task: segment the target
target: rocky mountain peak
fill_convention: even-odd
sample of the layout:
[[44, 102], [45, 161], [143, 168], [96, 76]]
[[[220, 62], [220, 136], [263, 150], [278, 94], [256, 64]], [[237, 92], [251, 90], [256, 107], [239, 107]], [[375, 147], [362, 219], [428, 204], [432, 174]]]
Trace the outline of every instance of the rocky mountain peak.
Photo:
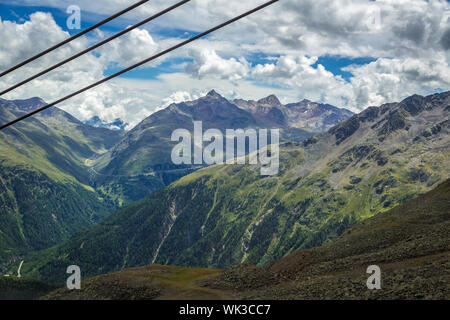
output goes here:
[[273, 106], [277, 106], [281, 105], [281, 103], [278, 98], [274, 95], [269, 95], [269, 96], [258, 101], [258, 104], [269, 105]]
[[16, 100], [12, 101], [20, 110], [25, 111], [32, 111], [47, 105], [47, 103], [42, 99], [38, 97], [34, 97], [29, 99]]
[[221, 98], [223, 97], [214, 90], [211, 90], [206, 96], [206, 97], [213, 98]]

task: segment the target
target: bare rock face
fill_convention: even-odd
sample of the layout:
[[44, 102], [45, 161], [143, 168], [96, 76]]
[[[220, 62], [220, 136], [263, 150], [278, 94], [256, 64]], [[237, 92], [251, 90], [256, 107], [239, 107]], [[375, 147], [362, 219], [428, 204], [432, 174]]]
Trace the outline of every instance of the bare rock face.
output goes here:
[[258, 120], [267, 125], [279, 125], [313, 130], [319, 132], [326, 131], [340, 122], [353, 116], [353, 112], [335, 107], [331, 105], [312, 102], [308, 100], [304, 100], [300, 102], [291, 104], [283, 105], [275, 95], [271, 95], [258, 101], [248, 101], [240, 99], [234, 100], [234, 103], [244, 110], [249, 110]]

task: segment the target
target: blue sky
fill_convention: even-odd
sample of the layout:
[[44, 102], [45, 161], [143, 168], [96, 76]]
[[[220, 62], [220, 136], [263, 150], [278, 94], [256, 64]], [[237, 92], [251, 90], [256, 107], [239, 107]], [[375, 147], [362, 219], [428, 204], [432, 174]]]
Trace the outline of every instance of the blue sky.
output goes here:
[[[69, 14], [64, 10], [57, 8], [37, 6], [9, 5], [4, 3], [0, 3], [0, 17], [4, 20], [13, 21], [17, 23], [23, 23], [31, 18], [29, 16], [37, 11], [47, 12], [51, 14], [58, 25], [72, 36], [108, 17], [108, 15], [96, 14], [89, 12], [82, 12], [81, 26], [81, 30], [72, 30], [68, 28], [66, 24]], [[126, 78], [147, 79], [155, 79], [159, 74], [175, 72], [178, 70], [173, 67], [172, 63], [177, 64], [187, 61], [185, 59], [173, 59], [173, 62], [164, 62], [159, 66], [132, 71], [122, 76]], [[138, 20], [133, 21], [129, 19], [119, 18], [103, 26], [99, 29], [109, 35], [116, 33], [121, 31], [129, 25], [138, 22]], [[171, 29], [165, 29], [154, 33], [154, 36], [164, 37], [186, 37], [194, 33], [187, 30]], [[105, 75], [110, 75], [122, 69], [113, 65], [105, 71]]]
[[[37, 11], [47, 12], [51, 14], [58, 25], [64, 30], [73, 35], [80, 31], [67, 29], [66, 23], [68, 16], [65, 10], [58, 8], [38, 6], [8, 5], [7, 2], [0, 4], [0, 17], [4, 20], [13, 21], [17, 23], [22, 23], [29, 20], [31, 14]], [[375, 58], [365, 57], [352, 58], [333, 55], [325, 55], [320, 57], [315, 65], [320, 64], [335, 75], [339, 75], [348, 80], [352, 77], [352, 73], [343, 71], [342, 68], [352, 65], [363, 65], [375, 61]], [[124, 75], [125, 78], [148, 79], [155, 79], [159, 74], [171, 73], [179, 71], [179, 64], [190, 61], [187, 59], [182, 59], [178, 58], [171, 61], [167, 61], [156, 67], [142, 69], [130, 72]], [[166, 38], [170, 37], [179, 38], [186, 38], [198, 34], [189, 30], [163, 28], [165, 29], [155, 31], [152, 35], [156, 37]], [[104, 33], [111, 34], [119, 32], [132, 23], [137, 23], [138, 20], [133, 21], [129, 19], [120, 18], [100, 28]], [[106, 18], [108, 15], [96, 14], [89, 12], [82, 12], [81, 29], [85, 29]], [[268, 55], [260, 52], [258, 53], [249, 53], [247, 57], [250, 63], [254, 66], [258, 64], [267, 62]], [[107, 75], [113, 74], [122, 68], [112, 66], [104, 73]]]
[[[82, 118], [98, 115], [108, 118], [121, 117], [133, 123], [170, 103], [197, 98], [213, 88], [228, 98], [258, 99], [274, 93], [285, 103], [306, 99], [335, 105], [357, 111], [373, 105], [400, 100], [413, 93], [425, 94], [439, 90], [448, 90], [450, 81], [449, 55], [446, 47], [450, 13], [449, 2], [444, 0], [410, 0], [408, 4], [399, 5], [393, 2], [360, 0], [308, 0], [302, 1], [286, 0], [267, 9], [140, 69], [128, 73], [107, 85], [64, 105], [75, 116]], [[260, 0], [237, 1], [231, 5], [234, 0], [194, 0], [164, 17], [130, 33], [129, 37], [95, 52], [87, 57], [11, 94], [6, 98], [24, 98], [31, 94], [51, 100], [78, 87], [80, 83], [85, 83], [109, 75], [175, 44], [180, 41], [260, 4]], [[0, 36], [13, 42], [0, 44], [0, 68], [5, 68], [55, 43], [78, 31], [68, 29], [66, 23], [68, 2], [64, 0], [5, 0], [0, 5]], [[81, 28], [86, 28], [129, 5], [127, 0], [108, 1], [74, 0], [70, 4], [79, 5], [82, 11]], [[104, 37], [111, 35], [178, 1], [172, 0], [154, 0], [101, 28]], [[33, 73], [37, 70], [76, 52], [100, 39], [101, 35], [94, 32], [84, 38], [83, 42], [22, 71]], [[23, 78], [23, 73], [19, 72], [6, 79], [0, 79], [0, 86], [7, 86]], [[36, 15], [37, 11], [51, 15]], [[54, 38], [43, 33], [52, 33]]]

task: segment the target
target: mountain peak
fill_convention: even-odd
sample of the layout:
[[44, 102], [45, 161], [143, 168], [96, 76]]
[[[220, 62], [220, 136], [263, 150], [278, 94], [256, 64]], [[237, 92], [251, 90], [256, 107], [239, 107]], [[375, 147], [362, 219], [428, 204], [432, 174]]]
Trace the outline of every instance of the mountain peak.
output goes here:
[[223, 97], [214, 90], [211, 90], [206, 96], [206, 97], [221, 98]]
[[277, 97], [277, 96], [273, 95], [269, 95], [269, 96], [258, 101], [258, 103], [262, 104], [275, 105], [281, 105], [281, 103]]
[[32, 111], [46, 105], [45, 101], [38, 97], [32, 97], [34, 98], [27, 99], [23, 99], [13, 100], [12, 102], [23, 111]]
[[46, 102], [42, 99], [38, 97], [31, 97], [33, 98], [25, 99], [18, 99], [13, 101], [16, 102], [20, 102], [37, 103], [44, 103]]

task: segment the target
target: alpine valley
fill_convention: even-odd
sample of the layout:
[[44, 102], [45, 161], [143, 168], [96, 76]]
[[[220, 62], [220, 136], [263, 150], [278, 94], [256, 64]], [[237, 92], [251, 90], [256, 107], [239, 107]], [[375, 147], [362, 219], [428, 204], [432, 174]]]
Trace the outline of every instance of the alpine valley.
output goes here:
[[[265, 127], [275, 113], [277, 121], [272, 121], [275, 127], [281, 129], [284, 140], [301, 141], [322, 129], [322, 123], [338, 122], [353, 115], [350, 111], [326, 105], [307, 103], [304, 110], [287, 112], [274, 95], [258, 102], [248, 101], [251, 105], [264, 106], [264, 110], [256, 114], [240, 108], [213, 91], [206, 96], [196, 101], [173, 105], [152, 115], [130, 131], [123, 131], [126, 125], [119, 119], [109, 124], [96, 117], [83, 123], [61, 109], [53, 108], [0, 132], [0, 272], [4, 271], [7, 266], [20, 260], [23, 256], [33, 251], [47, 248], [60, 243], [84, 228], [92, 225], [124, 205], [132, 203], [198, 169], [198, 166], [173, 166], [170, 156], [174, 143], [170, 141], [171, 133], [178, 128], [192, 129], [194, 120], [203, 120], [205, 126], [224, 130], [230, 128], [250, 128]], [[0, 122], [5, 123], [46, 104], [39, 98], [11, 101], [0, 99]], [[306, 129], [299, 128], [304, 122]], [[302, 114], [307, 109], [311, 114]]]
[[[121, 271], [82, 280], [82, 290], [55, 289], [35, 281], [22, 282], [23, 288], [19, 291], [22, 297], [39, 294], [44, 299], [105, 299], [109, 300], [126, 299], [198, 299], [257, 300], [352, 299], [421, 299], [434, 300], [447, 298], [449, 283], [448, 273], [450, 262], [449, 235], [450, 211], [450, 180], [447, 180], [428, 193], [406, 202], [386, 212], [381, 212], [372, 217], [361, 222], [338, 238], [321, 247], [297, 251], [268, 266], [255, 266], [249, 263], [238, 264], [225, 270], [155, 265], [125, 269]], [[367, 266], [377, 264], [382, 270], [381, 290], [366, 290]], [[14, 279], [9, 279], [6, 283], [13, 287]]]
[[[259, 101], [229, 101], [213, 91], [199, 100], [173, 105], [150, 116], [129, 132], [109, 131], [85, 126], [76, 120], [56, 122], [60, 118], [70, 116], [57, 109], [7, 131], [2, 135], [3, 165], [8, 168], [2, 171], [2, 234], [8, 242], [4, 249], [23, 248], [32, 234], [29, 227], [49, 229], [40, 223], [57, 225], [61, 235], [40, 248], [59, 242], [56, 246], [38, 252], [30, 250], [23, 260], [22, 275], [52, 284], [64, 284], [67, 265], [79, 265], [85, 277], [109, 273], [128, 268], [155, 264], [194, 267], [222, 268], [241, 263], [250, 263], [265, 267], [297, 251], [321, 246], [337, 238], [349, 229], [376, 214], [382, 217], [384, 213], [435, 188], [450, 177], [450, 91], [425, 97], [414, 95], [401, 102], [371, 107], [356, 115], [335, 107], [304, 101], [297, 104], [282, 105], [274, 95]], [[173, 166], [170, 161], [172, 130], [180, 128], [192, 129], [194, 120], [202, 120], [205, 128], [280, 128], [283, 142], [280, 148], [280, 170], [277, 176], [261, 176], [258, 165], [219, 165], [203, 168]], [[49, 190], [45, 197], [40, 195], [25, 208], [19, 207], [15, 198], [22, 194], [30, 196], [44, 183], [40, 179], [48, 180]], [[14, 188], [10, 168], [26, 168], [18, 187]], [[2, 101], [2, 115], [12, 113], [11, 109], [20, 107], [17, 103]], [[16, 271], [20, 261], [15, 257], [8, 266], [11, 273]], [[67, 203], [81, 204], [72, 197], [83, 197], [82, 207], [66, 208]], [[60, 187], [74, 188], [75, 193], [58, 193], [57, 182]], [[24, 218], [38, 215], [46, 212], [47, 220]], [[59, 201], [51, 200], [52, 206], [43, 198], [49, 199], [55, 191]], [[109, 208], [122, 207], [108, 217]], [[47, 135], [38, 142], [31, 140], [41, 137], [37, 131]], [[96, 223], [78, 234], [75, 230]], [[95, 134], [84, 135], [82, 130], [92, 130]], [[102, 132], [106, 134], [107, 141], [100, 139]], [[32, 151], [40, 156], [25, 156]], [[70, 230], [63, 229], [64, 224], [72, 226]], [[62, 132], [70, 133], [70, 140]]]
[[[120, 140], [122, 133], [87, 126], [62, 110], [56, 108], [50, 109], [31, 119], [4, 130], [0, 134], [0, 267], [31, 251], [46, 248], [59, 243], [83, 228], [94, 224], [106, 216], [116, 208], [113, 202], [103, 197], [90, 184], [90, 175], [83, 162], [93, 154], [105, 152]], [[14, 101], [0, 100], [0, 121], [4, 123], [46, 104], [42, 100], [35, 98], [30, 100]]]

